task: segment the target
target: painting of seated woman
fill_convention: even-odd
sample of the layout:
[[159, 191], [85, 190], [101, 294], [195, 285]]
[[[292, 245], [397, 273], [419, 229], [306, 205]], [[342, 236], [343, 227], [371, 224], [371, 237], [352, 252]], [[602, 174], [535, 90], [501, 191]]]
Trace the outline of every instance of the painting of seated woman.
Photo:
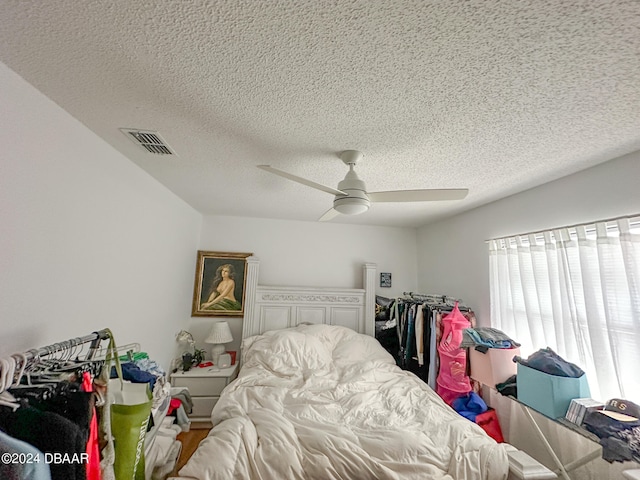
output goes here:
[[246, 257], [250, 256], [250, 253], [234, 253], [208, 252], [198, 251], [198, 265], [196, 271], [196, 280], [194, 292], [193, 315], [208, 316], [242, 315], [243, 309], [244, 284], [246, 264]]

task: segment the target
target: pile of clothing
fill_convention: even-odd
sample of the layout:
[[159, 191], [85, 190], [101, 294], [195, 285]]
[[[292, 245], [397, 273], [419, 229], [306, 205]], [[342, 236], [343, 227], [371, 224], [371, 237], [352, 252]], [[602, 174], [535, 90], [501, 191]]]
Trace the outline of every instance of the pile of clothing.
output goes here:
[[622, 399], [615, 398], [608, 401], [603, 410], [588, 412], [584, 419], [583, 426], [598, 437], [603, 448], [603, 458], [611, 463], [615, 461], [633, 461], [640, 462], [640, 407], [635, 403]]
[[490, 327], [478, 327], [474, 328], [467, 328], [463, 330], [463, 336], [460, 348], [474, 348], [479, 351], [486, 353], [490, 348], [511, 349], [521, 346], [516, 341], [512, 339], [503, 332], [497, 329]]

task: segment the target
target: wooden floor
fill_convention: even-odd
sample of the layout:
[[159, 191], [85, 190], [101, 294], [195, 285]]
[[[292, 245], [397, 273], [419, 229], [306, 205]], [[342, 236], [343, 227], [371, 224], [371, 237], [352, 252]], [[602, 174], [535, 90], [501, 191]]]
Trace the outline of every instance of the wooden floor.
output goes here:
[[178, 434], [177, 438], [182, 444], [182, 449], [174, 470], [170, 476], [178, 476], [178, 472], [186, 463], [198, 446], [201, 440], [205, 438], [211, 428], [210, 424], [203, 423], [201, 424], [193, 424], [188, 432], [183, 432]]

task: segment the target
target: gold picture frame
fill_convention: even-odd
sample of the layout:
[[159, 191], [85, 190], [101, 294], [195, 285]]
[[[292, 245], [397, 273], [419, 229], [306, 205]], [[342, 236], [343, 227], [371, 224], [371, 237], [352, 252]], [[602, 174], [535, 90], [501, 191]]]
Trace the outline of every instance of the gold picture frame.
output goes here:
[[194, 292], [192, 306], [192, 316], [244, 316], [244, 302], [247, 268], [246, 258], [252, 255], [251, 253], [198, 251], [194, 287]]

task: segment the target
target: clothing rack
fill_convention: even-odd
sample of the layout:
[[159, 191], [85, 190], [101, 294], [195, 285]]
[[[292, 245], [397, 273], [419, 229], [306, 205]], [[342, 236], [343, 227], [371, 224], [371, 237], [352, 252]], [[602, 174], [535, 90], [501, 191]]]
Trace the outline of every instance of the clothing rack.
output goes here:
[[86, 358], [86, 360], [92, 360], [99, 348], [100, 342], [110, 338], [109, 330], [103, 329], [82, 337], [78, 337], [36, 349], [27, 350], [24, 354], [25, 358], [23, 359], [27, 364], [32, 361], [40, 358], [40, 357], [71, 349], [77, 346], [91, 342]]
[[457, 304], [459, 310], [466, 316], [474, 319], [469, 322], [474, 325], [475, 317], [471, 308], [463, 305], [460, 299], [440, 294], [422, 294], [409, 291], [404, 291], [403, 295], [393, 299], [389, 306], [389, 320], [386, 321], [384, 330], [395, 329], [395, 338], [384, 337], [385, 347], [394, 357], [397, 365], [406, 370], [411, 371], [435, 389], [439, 366], [437, 346], [442, 329], [442, 321], [448, 313], [452, 312]]
[[470, 311], [470, 308], [462, 304], [462, 300], [440, 294], [420, 294], [409, 291], [410, 292], [403, 292], [403, 296], [405, 296], [405, 300], [416, 301], [416, 302], [425, 303], [430, 306], [437, 308], [446, 307], [453, 308], [457, 301], [458, 307], [461, 311]]
[[[116, 351], [117, 355], [121, 357], [128, 354], [129, 352], [134, 353], [141, 353], [141, 344], [136, 342], [137, 343], [133, 343], [117, 346]], [[107, 346], [103, 348], [96, 349], [92, 359], [101, 360], [105, 359], [109, 349]]]
[[93, 360], [102, 340], [110, 339], [110, 330], [103, 329], [82, 337], [73, 338], [36, 349], [31, 349], [22, 353], [17, 353], [4, 357], [0, 357], [0, 393], [4, 392], [16, 382], [18, 382], [24, 372], [40, 362], [41, 357], [49, 356], [55, 353], [69, 351], [73, 355], [75, 347], [86, 344], [90, 344], [88, 351], [84, 360]]

